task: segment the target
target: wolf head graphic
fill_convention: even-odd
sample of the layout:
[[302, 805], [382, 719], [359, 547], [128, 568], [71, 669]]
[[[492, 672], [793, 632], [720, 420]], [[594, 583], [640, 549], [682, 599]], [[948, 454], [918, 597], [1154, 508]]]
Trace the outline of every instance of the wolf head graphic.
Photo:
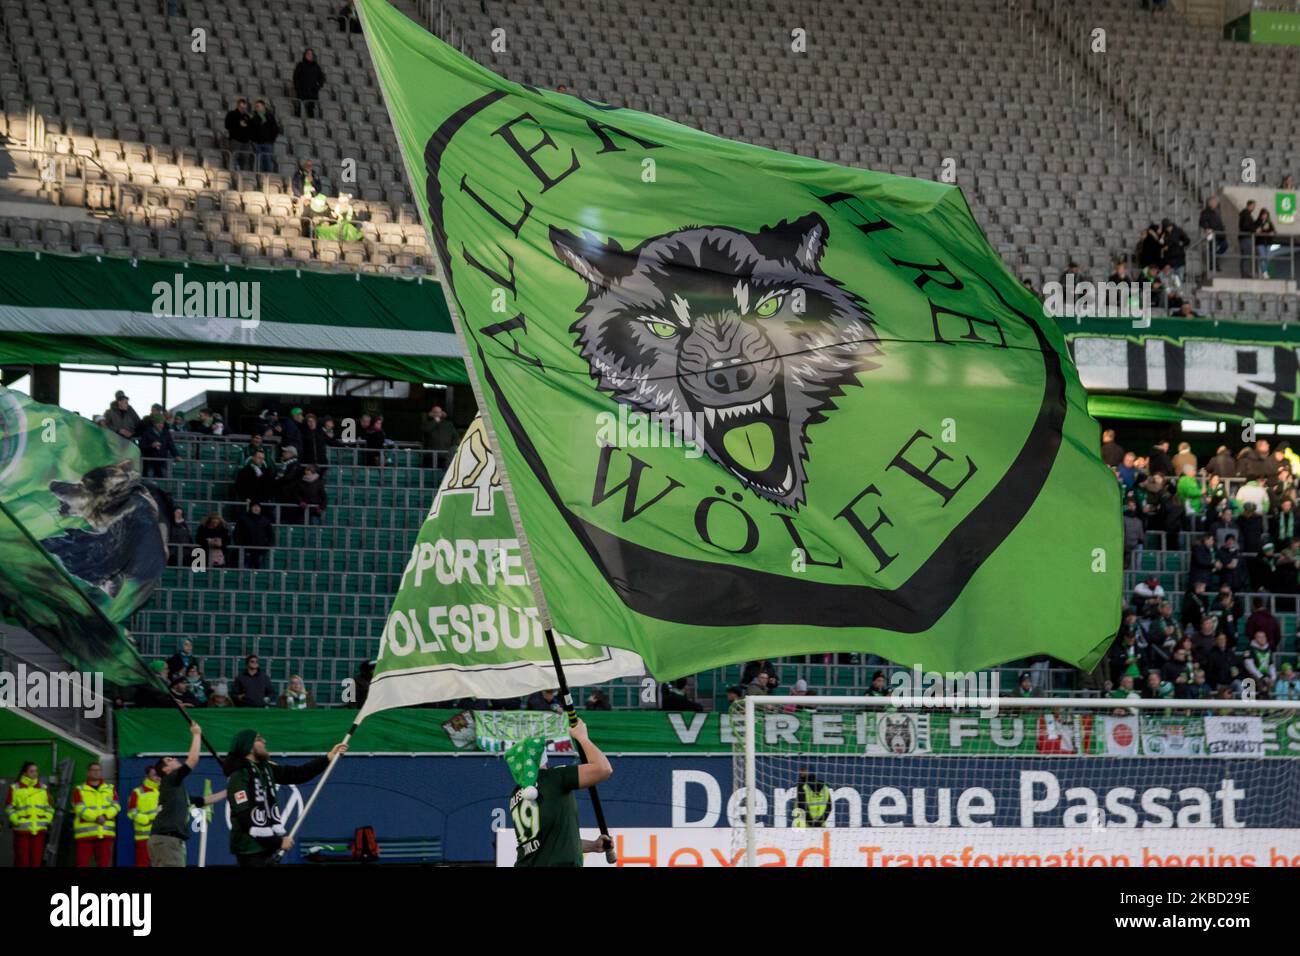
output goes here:
[[714, 460], [759, 496], [795, 509], [804, 502], [810, 426], [824, 420], [844, 386], [857, 383], [857, 375], [876, 366], [870, 359], [880, 352], [874, 324], [865, 303], [819, 269], [829, 230], [821, 216], [813, 214], [750, 232], [719, 226], [691, 226], [648, 239], [631, 250], [552, 227], [550, 237], [559, 259], [588, 282], [588, 293], [570, 330], [599, 387], [627, 406], [672, 422], [703, 420], [703, 433], [690, 436]]

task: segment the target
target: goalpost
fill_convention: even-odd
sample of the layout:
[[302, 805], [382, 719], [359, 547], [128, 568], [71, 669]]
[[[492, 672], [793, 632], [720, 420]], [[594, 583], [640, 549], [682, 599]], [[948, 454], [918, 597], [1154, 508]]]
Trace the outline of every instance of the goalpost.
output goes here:
[[732, 851], [750, 866], [1300, 866], [1300, 702], [1241, 700], [1172, 700], [1065, 698], [867, 697], [749, 696], [733, 707]]

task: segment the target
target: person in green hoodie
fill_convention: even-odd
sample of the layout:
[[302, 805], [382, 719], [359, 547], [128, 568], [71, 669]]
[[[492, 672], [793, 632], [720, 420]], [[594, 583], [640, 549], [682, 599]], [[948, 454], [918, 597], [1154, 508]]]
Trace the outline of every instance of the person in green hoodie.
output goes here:
[[1176, 486], [1175, 493], [1186, 514], [1193, 517], [1201, 514], [1202, 498], [1202, 487], [1196, 476], [1195, 466], [1191, 464], [1185, 464]]
[[222, 766], [228, 778], [226, 790], [231, 819], [230, 850], [240, 866], [263, 866], [269, 864], [278, 850], [290, 850], [294, 843], [285, 828], [276, 796], [279, 785], [306, 783], [324, 771], [331, 760], [346, 752], [347, 744], [336, 744], [327, 756], [317, 757], [303, 765], [288, 767], [272, 762], [263, 737], [253, 729], [245, 729], [237, 732]]

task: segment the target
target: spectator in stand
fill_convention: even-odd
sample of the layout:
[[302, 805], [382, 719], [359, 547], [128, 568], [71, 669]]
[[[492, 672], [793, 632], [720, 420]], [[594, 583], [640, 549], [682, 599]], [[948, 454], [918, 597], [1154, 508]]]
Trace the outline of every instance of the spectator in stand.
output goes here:
[[1187, 463], [1181, 466], [1181, 475], [1176, 486], [1176, 496], [1183, 508], [1186, 515], [1190, 516], [1193, 521], [1200, 515], [1202, 508], [1202, 487], [1196, 476], [1196, 471], [1194, 463]]
[[703, 710], [702, 705], [688, 697], [688, 678], [682, 677], [670, 683], [660, 684], [661, 700], [660, 709], [664, 711], [681, 712], [699, 712]]
[[747, 696], [754, 695], [759, 695], [761, 696], [770, 695], [776, 680], [771, 674], [766, 671], [760, 671], [746, 687], [745, 692]]
[[[447, 418], [444, 409], [439, 405], [434, 405], [427, 414], [422, 426], [422, 446], [429, 451], [455, 449], [459, 441], [458, 431]], [[435, 460], [436, 456], [431, 455], [426, 458], [431, 463]]]
[[1124, 542], [1124, 568], [1129, 570], [1132, 566], [1134, 553], [1144, 547], [1145, 531], [1142, 520], [1138, 513], [1135, 501], [1126, 502], [1123, 520]]
[[1286, 174], [1282, 180], [1279, 188], [1283, 190], [1296, 190], [1296, 180], [1293, 174]]
[[1274, 542], [1288, 541], [1296, 536], [1295, 515], [1294, 501], [1290, 498], [1284, 498], [1279, 501], [1276, 511], [1269, 518], [1269, 535]]
[[1194, 311], [1192, 304], [1187, 301], [1183, 301], [1177, 308], [1176, 317], [1181, 318], [1186, 318], [1201, 317], [1200, 313]]
[[363, 464], [373, 466], [382, 465], [383, 460], [382, 450], [388, 440], [383, 428], [384, 416], [376, 416], [362, 436], [365, 446], [371, 451], [365, 452]]
[[1113, 283], [1126, 283], [1130, 281], [1130, 277], [1128, 273], [1128, 266], [1126, 260], [1118, 260], [1114, 270], [1107, 281]]
[[1150, 223], [1141, 236], [1137, 248], [1137, 263], [1141, 271], [1145, 273], [1149, 267], [1159, 268], [1164, 260], [1164, 248], [1162, 232], [1155, 223]]
[[586, 702], [586, 709], [590, 710], [605, 711], [612, 711], [612, 705], [607, 695], [599, 689], [594, 689], [588, 696]]
[[1220, 566], [1220, 581], [1221, 589], [1225, 586], [1236, 592], [1249, 590], [1249, 580], [1247, 572], [1245, 556], [1238, 547], [1236, 534], [1228, 534], [1223, 545], [1216, 553], [1216, 558]]
[[264, 436], [259, 432], [254, 431], [250, 438], [249, 444], [245, 449], [243, 458], [241, 462], [241, 467], [249, 462], [257, 452], [261, 451], [265, 455], [268, 450]]
[[265, 513], [259, 500], [255, 498], [249, 502], [244, 513], [237, 519], [234, 534], [235, 543], [242, 548], [242, 567], [259, 571], [264, 565], [267, 550], [275, 545], [274, 525], [269, 515]]
[[1280, 665], [1279, 678], [1274, 688], [1274, 699], [1284, 701], [1295, 701], [1300, 700], [1300, 678], [1290, 663], [1284, 663]]
[[252, 138], [257, 159], [259, 172], [275, 172], [273, 152], [275, 142], [281, 133], [281, 129], [275, 116], [263, 100], [257, 100], [254, 105], [252, 123]]
[[314, 465], [322, 478], [329, 463], [328, 450], [329, 443], [325, 433], [319, 426], [315, 413], [306, 413], [300, 432], [300, 443], [299, 447], [300, 459], [304, 465]]
[[184, 509], [178, 507], [173, 510], [168, 536], [168, 564], [174, 566], [185, 562], [191, 557], [189, 546], [193, 544], [193, 538], [186, 517]]
[[307, 202], [319, 189], [313, 169], [313, 160], [304, 158], [300, 163], [291, 180], [291, 190], [293, 196]]
[[1210, 596], [1207, 592], [1207, 580], [1196, 580], [1184, 595], [1180, 616], [1183, 632], [1189, 634], [1198, 632], [1205, 617], [1208, 613], [1211, 601]]
[[280, 694], [277, 706], [283, 709], [298, 710], [315, 709], [317, 705], [313, 694], [305, 685], [301, 675], [291, 675], [286, 690]]
[[166, 425], [164, 414], [155, 412], [142, 424], [138, 441], [142, 458], [142, 473], [145, 478], [166, 478], [169, 459], [180, 457], [170, 431]]
[[871, 680], [865, 695], [875, 697], [886, 696], [890, 693], [888, 689], [885, 674], [880, 669], [873, 672]]
[[203, 521], [198, 530], [198, 539], [197, 544], [206, 550], [207, 563], [209, 567], [225, 567], [227, 563], [225, 549], [230, 545], [230, 533], [226, 524], [218, 513], [213, 512]]
[[205, 707], [211, 694], [211, 688], [202, 675], [197, 662], [187, 668], [185, 675], [189, 691], [193, 696], [196, 702], [196, 706]]
[[336, 18], [338, 22], [340, 30], [354, 34], [362, 34], [362, 28], [358, 13], [355, 9], [354, 0], [349, 0], [341, 8]]
[[282, 447], [286, 445], [292, 446], [301, 453], [302, 449], [302, 428], [304, 421], [303, 409], [296, 406], [291, 409], [289, 418], [281, 422], [279, 431]]
[[266, 461], [265, 453], [260, 449], [255, 451], [243, 467], [238, 471], [235, 481], [235, 498], [248, 503], [254, 501], [269, 501], [275, 499], [276, 481], [272, 468]]
[[1248, 505], [1253, 507], [1258, 514], [1267, 512], [1269, 501], [1269, 495], [1263, 479], [1253, 478], [1237, 491], [1236, 499], [1244, 510]]
[[1257, 631], [1253, 636], [1242, 658], [1244, 672], [1254, 680], [1257, 695], [1262, 698], [1270, 697], [1278, 676], [1274, 651], [1265, 632]]
[[326, 414], [321, 420], [321, 429], [326, 441], [327, 445], [331, 447], [337, 447], [341, 445], [341, 441], [336, 435], [334, 418]]
[[1136, 465], [1136, 459], [1133, 452], [1125, 452], [1117, 469], [1117, 474], [1122, 487], [1127, 491], [1131, 491], [1137, 484], [1140, 472]]
[[120, 390], [116, 392], [114, 401], [104, 415], [108, 429], [130, 440], [135, 439], [140, 430], [141, 418], [130, 404], [129, 399], [124, 392]]
[[1240, 273], [1243, 278], [1251, 278], [1254, 273], [1254, 234], [1258, 227], [1256, 204], [1255, 200], [1248, 200], [1239, 215], [1238, 229], [1241, 260]]
[[1117, 468], [1123, 463], [1125, 454], [1124, 450], [1116, 441], [1116, 433], [1114, 429], [1105, 429], [1102, 433], [1101, 455], [1105, 464], [1112, 468]]
[[1211, 605], [1210, 612], [1211, 616], [1215, 618], [1218, 631], [1228, 634], [1235, 641], [1243, 609], [1230, 586], [1221, 583], [1216, 598]]
[[1246, 632], [1251, 634], [1264, 633], [1269, 640], [1269, 647], [1273, 650], [1277, 650], [1281, 641], [1281, 629], [1278, 621], [1268, 608], [1265, 599], [1261, 597], [1254, 597], [1252, 601], [1252, 612], [1246, 622]]
[[1220, 514], [1225, 507], [1231, 510], [1227, 486], [1219, 475], [1209, 475], [1202, 496], [1202, 514], [1206, 516], [1206, 522], [1210, 521], [1214, 515]]
[[1260, 211], [1255, 232], [1255, 258], [1261, 278], [1270, 279], [1270, 262], [1269, 257], [1273, 246], [1276, 242], [1276, 230], [1269, 212], [1266, 208]]
[[213, 424], [212, 415], [209, 409], [205, 407], [199, 409], [196, 418], [188, 423], [187, 427], [187, 431], [191, 433], [205, 434], [209, 435], [213, 434]]
[[1300, 583], [1297, 579], [1300, 566], [1300, 539], [1290, 539], [1277, 555], [1272, 577], [1271, 591], [1275, 593], [1294, 594], [1300, 589]]
[[308, 525], [319, 525], [323, 523], [324, 515], [328, 505], [325, 483], [314, 465], [307, 465], [303, 468], [301, 478], [297, 486], [297, 497], [299, 506]]
[[1168, 476], [1177, 474], [1168, 453], [1169, 449], [1169, 439], [1161, 439], [1153, 445], [1148, 457], [1149, 463], [1148, 468], [1150, 474], [1154, 475], [1158, 474]]
[[229, 696], [229, 686], [225, 680], [219, 680], [213, 685], [211, 693], [208, 700], [208, 707], [213, 708], [235, 706]]
[[526, 709], [530, 711], [545, 711], [562, 712], [562, 707], [557, 697], [557, 691], [553, 689], [547, 689], [535, 692], [528, 697], [526, 703]]
[[1160, 670], [1150, 670], [1147, 675], [1147, 679], [1142, 691], [1142, 697], [1146, 699], [1168, 699], [1173, 698], [1175, 693], [1173, 684], [1162, 679]]
[[254, 150], [252, 117], [248, 110], [248, 101], [241, 97], [234, 108], [227, 113], [225, 119], [225, 126], [228, 142], [228, 147], [233, 153], [237, 168], [243, 170], [251, 170], [253, 166]]
[[199, 659], [193, 652], [193, 643], [188, 637], [181, 641], [179, 650], [166, 660], [166, 672], [169, 680], [174, 676], [186, 674], [190, 667], [199, 663]]
[[1239, 545], [1245, 554], [1250, 555], [1259, 552], [1264, 538], [1264, 520], [1257, 512], [1253, 502], [1248, 502], [1243, 505], [1242, 512], [1237, 518], [1238, 536]]
[[297, 448], [291, 445], [281, 447], [281, 458], [276, 467], [276, 477], [277, 501], [295, 507], [281, 509], [281, 524], [302, 524], [302, 510], [297, 507], [299, 500], [299, 488], [303, 470], [297, 456]]
[[1216, 515], [1211, 526], [1212, 531], [1215, 537], [1215, 545], [1216, 549], [1223, 546], [1227, 536], [1236, 532], [1235, 518], [1230, 507], [1225, 505]]
[[1164, 251], [1163, 263], [1171, 268], [1173, 273], [1177, 277], [1180, 287], [1185, 276], [1186, 250], [1190, 243], [1190, 239], [1184, 231], [1167, 218], [1161, 221], [1161, 240]]
[[1197, 660], [1204, 661], [1207, 654], [1215, 647], [1219, 633], [1217, 617], [1208, 612], [1201, 620], [1200, 627], [1192, 637], [1194, 655]]
[[1174, 474], [1182, 475], [1188, 473], [1184, 470], [1190, 464], [1194, 476], [1198, 470], [1198, 459], [1188, 442], [1180, 442], [1176, 453], [1171, 459]]
[[170, 690], [173, 701], [181, 707], [190, 708], [199, 706], [198, 700], [188, 687], [188, 680], [184, 673], [173, 677], [170, 682]]
[[1028, 671], [1024, 671], [1019, 676], [1017, 685], [1011, 696], [1021, 698], [1029, 698], [1038, 696], [1032, 682], [1032, 674]]
[[301, 59], [295, 67], [292, 79], [293, 85], [298, 102], [295, 103], [295, 116], [316, 117], [319, 112], [319, 94], [326, 81], [323, 71], [317, 62], [313, 49], [309, 48], [304, 51]]
[[1227, 446], [1221, 445], [1205, 467], [1207, 475], [1225, 478], [1235, 476], [1237, 464]]
[[1155, 617], [1159, 612], [1159, 606], [1165, 599], [1165, 591], [1159, 581], [1159, 575], [1152, 574], [1135, 586], [1133, 603], [1142, 617]]
[[1162, 679], [1174, 684], [1177, 693], [1177, 688], [1180, 682], [1190, 687], [1194, 678], [1195, 666], [1188, 651], [1181, 647], [1176, 647], [1167, 661], [1162, 665], [1161, 672]]
[[237, 707], [268, 707], [276, 699], [275, 688], [268, 676], [261, 670], [259, 657], [254, 654], [246, 658], [244, 672], [237, 676], [231, 686], [231, 697]]
[[[1211, 196], [1206, 201], [1206, 206], [1202, 209], [1198, 222], [1198, 226], [1207, 242], [1207, 248], [1213, 247], [1215, 257], [1221, 257], [1229, 250], [1228, 241], [1226, 237], [1226, 228], [1219, 210], [1219, 199], [1215, 196]], [[1210, 271], [1214, 271], [1214, 265], [1212, 261]]]

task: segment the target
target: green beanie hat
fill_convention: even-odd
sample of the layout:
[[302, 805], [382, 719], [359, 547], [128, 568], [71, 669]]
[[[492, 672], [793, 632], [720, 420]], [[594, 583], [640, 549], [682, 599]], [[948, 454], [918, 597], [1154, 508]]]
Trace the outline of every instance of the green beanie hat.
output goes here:
[[516, 783], [524, 792], [524, 799], [531, 801], [537, 798], [536, 782], [545, 753], [547, 738], [542, 734], [518, 741], [506, 752], [506, 762]]
[[251, 753], [258, 733], [251, 729], [245, 729], [236, 733], [230, 744], [228, 758], [233, 759], [244, 759]]

